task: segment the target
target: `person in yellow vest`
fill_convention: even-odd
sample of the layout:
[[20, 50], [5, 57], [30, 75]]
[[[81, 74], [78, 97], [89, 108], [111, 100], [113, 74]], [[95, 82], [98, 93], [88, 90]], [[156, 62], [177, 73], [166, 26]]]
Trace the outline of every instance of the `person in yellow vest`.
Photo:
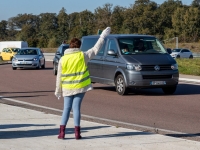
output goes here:
[[104, 42], [105, 37], [110, 34], [111, 28], [107, 27], [108, 28], [104, 29], [99, 38], [96, 44], [92, 48], [85, 52], [80, 51], [81, 42], [78, 38], [73, 38], [70, 42], [70, 46], [66, 51], [65, 49], [64, 55], [60, 60], [58, 65], [58, 69], [56, 81], [56, 85], [55, 96], [59, 99], [62, 95], [64, 98], [64, 106], [62, 115], [61, 120], [60, 128], [59, 132], [58, 139], [64, 139], [65, 137], [65, 130], [70, 114], [71, 109], [73, 109], [73, 113], [75, 129], [75, 136], [76, 140], [81, 138], [80, 131], [80, 120], [81, 116], [80, 109], [82, 100], [85, 94], [85, 92], [89, 91], [93, 89], [89, 75], [89, 70], [88, 72], [87, 65], [88, 61], [94, 57], [98, 52], [101, 48]]

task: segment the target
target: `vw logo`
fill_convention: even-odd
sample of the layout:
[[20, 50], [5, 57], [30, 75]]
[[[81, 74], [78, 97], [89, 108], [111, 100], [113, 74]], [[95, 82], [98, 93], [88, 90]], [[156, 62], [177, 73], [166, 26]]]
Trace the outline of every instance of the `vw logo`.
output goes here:
[[161, 70], [159, 69], [161, 68], [157, 65], [153, 67], [155, 68], [154, 69], [157, 71]]

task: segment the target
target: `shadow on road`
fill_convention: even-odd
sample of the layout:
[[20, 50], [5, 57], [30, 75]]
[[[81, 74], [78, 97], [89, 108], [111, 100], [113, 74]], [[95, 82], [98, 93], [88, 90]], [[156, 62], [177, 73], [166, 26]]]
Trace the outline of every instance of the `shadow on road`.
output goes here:
[[27, 91], [25, 92], [0, 92], [0, 96], [2, 94], [8, 94], [21, 93], [43, 93], [44, 92], [45, 93], [50, 92], [51, 93], [56, 91]]
[[[164, 93], [161, 88], [154, 88], [138, 89], [130, 88], [128, 94], [123, 96], [141, 95], [146, 96], [172, 96], [172, 95], [168, 95], [164, 94]], [[200, 94], [200, 85], [186, 84], [181, 83], [179, 84], [178, 85], [176, 91], [173, 95], [192, 95]], [[102, 85], [98, 87], [96, 86], [95, 85], [94, 90], [105, 90], [113, 92], [116, 92], [116, 90], [114, 86], [102, 86]]]
[[0, 129], [6, 129], [17, 128], [28, 127], [35, 126], [39, 127], [42, 126], [42, 127], [46, 126], [44, 127], [49, 126], [55, 126], [55, 124], [1, 124], [0, 127]]

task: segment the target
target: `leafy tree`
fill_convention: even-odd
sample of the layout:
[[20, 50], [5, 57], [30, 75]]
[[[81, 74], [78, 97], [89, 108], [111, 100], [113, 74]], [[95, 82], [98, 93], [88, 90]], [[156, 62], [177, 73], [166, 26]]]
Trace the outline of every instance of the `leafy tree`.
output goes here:
[[184, 18], [185, 12], [186, 10], [183, 8], [180, 7], [176, 9], [172, 17], [172, 26], [174, 30], [176, 35], [179, 35], [183, 31], [185, 26], [184, 22]]
[[193, 0], [191, 6], [194, 7], [200, 7], [200, 0]]
[[99, 29], [103, 29], [108, 26], [111, 26], [112, 23], [111, 22], [112, 15], [113, 9], [112, 11], [113, 4], [107, 3], [104, 5], [102, 6], [104, 7], [99, 7], [95, 9], [95, 13], [93, 14], [95, 14], [96, 22], [96, 31]]
[[129, 8], [125, 10], [123, 14], [124, 22], [123, 20], [123, 25], [121, 31], [122, 29], [122, 33], [127, 33], [125, 34], [133, 33], [137, 33], [138, 31], [136, 27], [135, 26], [134, 21], [134, 17], [135, 15], [132, 8]]
[[95, 25], [95, 20], [94, 15], [93, 13], [87, 10], [80, 12], [78, 16], [79, 18], [80, 35], [80, 37], [88, 35], [93, 34], [93, 32], [95, 28], [94, 23]]
[[[44, 37], [47, 41], [53, 37], [55, 37], [58, 26], [57, 21], [57, 15], [54, 13], [43, 13], [39, 15], [40, 20], [39, 21], [39, 28], [38, 35], [36, 36], [40, 37], [38, 38], [43, 37], [42, 39], [44, 39]], [[44, 42], [46, 43], [45, 46], [46, 47], [47, 47], [47, 43], [49, 42]]]
[[21, 32], [20, 30], [17, 34], [17, 40], [27, 41], [25, 40], [31, 37], [34, 37], [36, 33], [34, 28], [30, 25], [24, 25], [21, 30]]
[[125, 8], [119, 6], [115, 6], [112, 13], [111, 21], [112, 33], [123, 33], [121, 30], [123, 25], [124, 19], [124, 15], [123, 15], [125, 11]]
[[[158, 16], [158, 23], [157, 23], [159, 27], [158, 29], [158, 33], [162, 35], [167, 34], [169, 30], [169, 34], [171, 35], [172, 33], [171, 29], [173, 29], [172, 24], [172, 16], [177, 8], [181, 7], [183, 6], [181, 1], [169, 0], [167, 1], [166, 1], [159, 6], [158, 11], [157, 11], [159, 15]], [[170, 36], [168, 35], [167, 35], [168, 37]], [[170, 38], [172, 38], [171, 36]]]
[[69, 33], [69, 29], [67, 25], [66, 26], [68, 18], [68, 14], [66, 13], [66, 9], [63, 7], [60, 11], [57, 17], [58, 21], [57, 20], [58, 26], [56, 35], [57, 39], [56, 41], [57, 41], [56, 43], [60, 44], [61, 42], [67, 39], [68, 39]]
[[7, 35], [7, 29], [6, 31], [7, 25], [7, 21], [6, 20], [2, 20], [0, 23], [0, 40], [5, 40]]
[[133, 19], [134, 25], [136, 29], [135, 28], [135, 32], [142, 34], [151, 34], [151, 35], [155, 34], [156, 28], [155, 30], [155, 26], [157, 22], [157, 17], [155, 12], [156, 12], [158, 6], [157, 5], [155, 2], [151, 2], [150, 0], [136, 0], [135, 3], [132, 8], [133, 14], [134, 14]]
[[191, 38], [186, 40], [190, 41], [195, 42], [198, 40], [198, 35], [200, 35], [200, 10], [197, 8], [191, 7], [185, 12], [184, 19], [184, 30], [185, 36], [189, 37]]
[[55, 37], [54, 37], [50, 39], [48, 43], [48, 47], [47, 45], [48, 48], [53, 48], [57, 47], [57, 41]]

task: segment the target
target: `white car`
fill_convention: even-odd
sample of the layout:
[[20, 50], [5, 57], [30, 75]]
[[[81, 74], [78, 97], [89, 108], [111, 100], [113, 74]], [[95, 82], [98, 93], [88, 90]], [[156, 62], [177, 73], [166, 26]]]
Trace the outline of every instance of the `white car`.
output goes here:
[[180, 49], [173, 49], [171, 54], [170, 55], [174, 58], [191, 58], [192, 60], [193, 56], [192, 52], [188, 49], [184, 49], [178, 48]]

